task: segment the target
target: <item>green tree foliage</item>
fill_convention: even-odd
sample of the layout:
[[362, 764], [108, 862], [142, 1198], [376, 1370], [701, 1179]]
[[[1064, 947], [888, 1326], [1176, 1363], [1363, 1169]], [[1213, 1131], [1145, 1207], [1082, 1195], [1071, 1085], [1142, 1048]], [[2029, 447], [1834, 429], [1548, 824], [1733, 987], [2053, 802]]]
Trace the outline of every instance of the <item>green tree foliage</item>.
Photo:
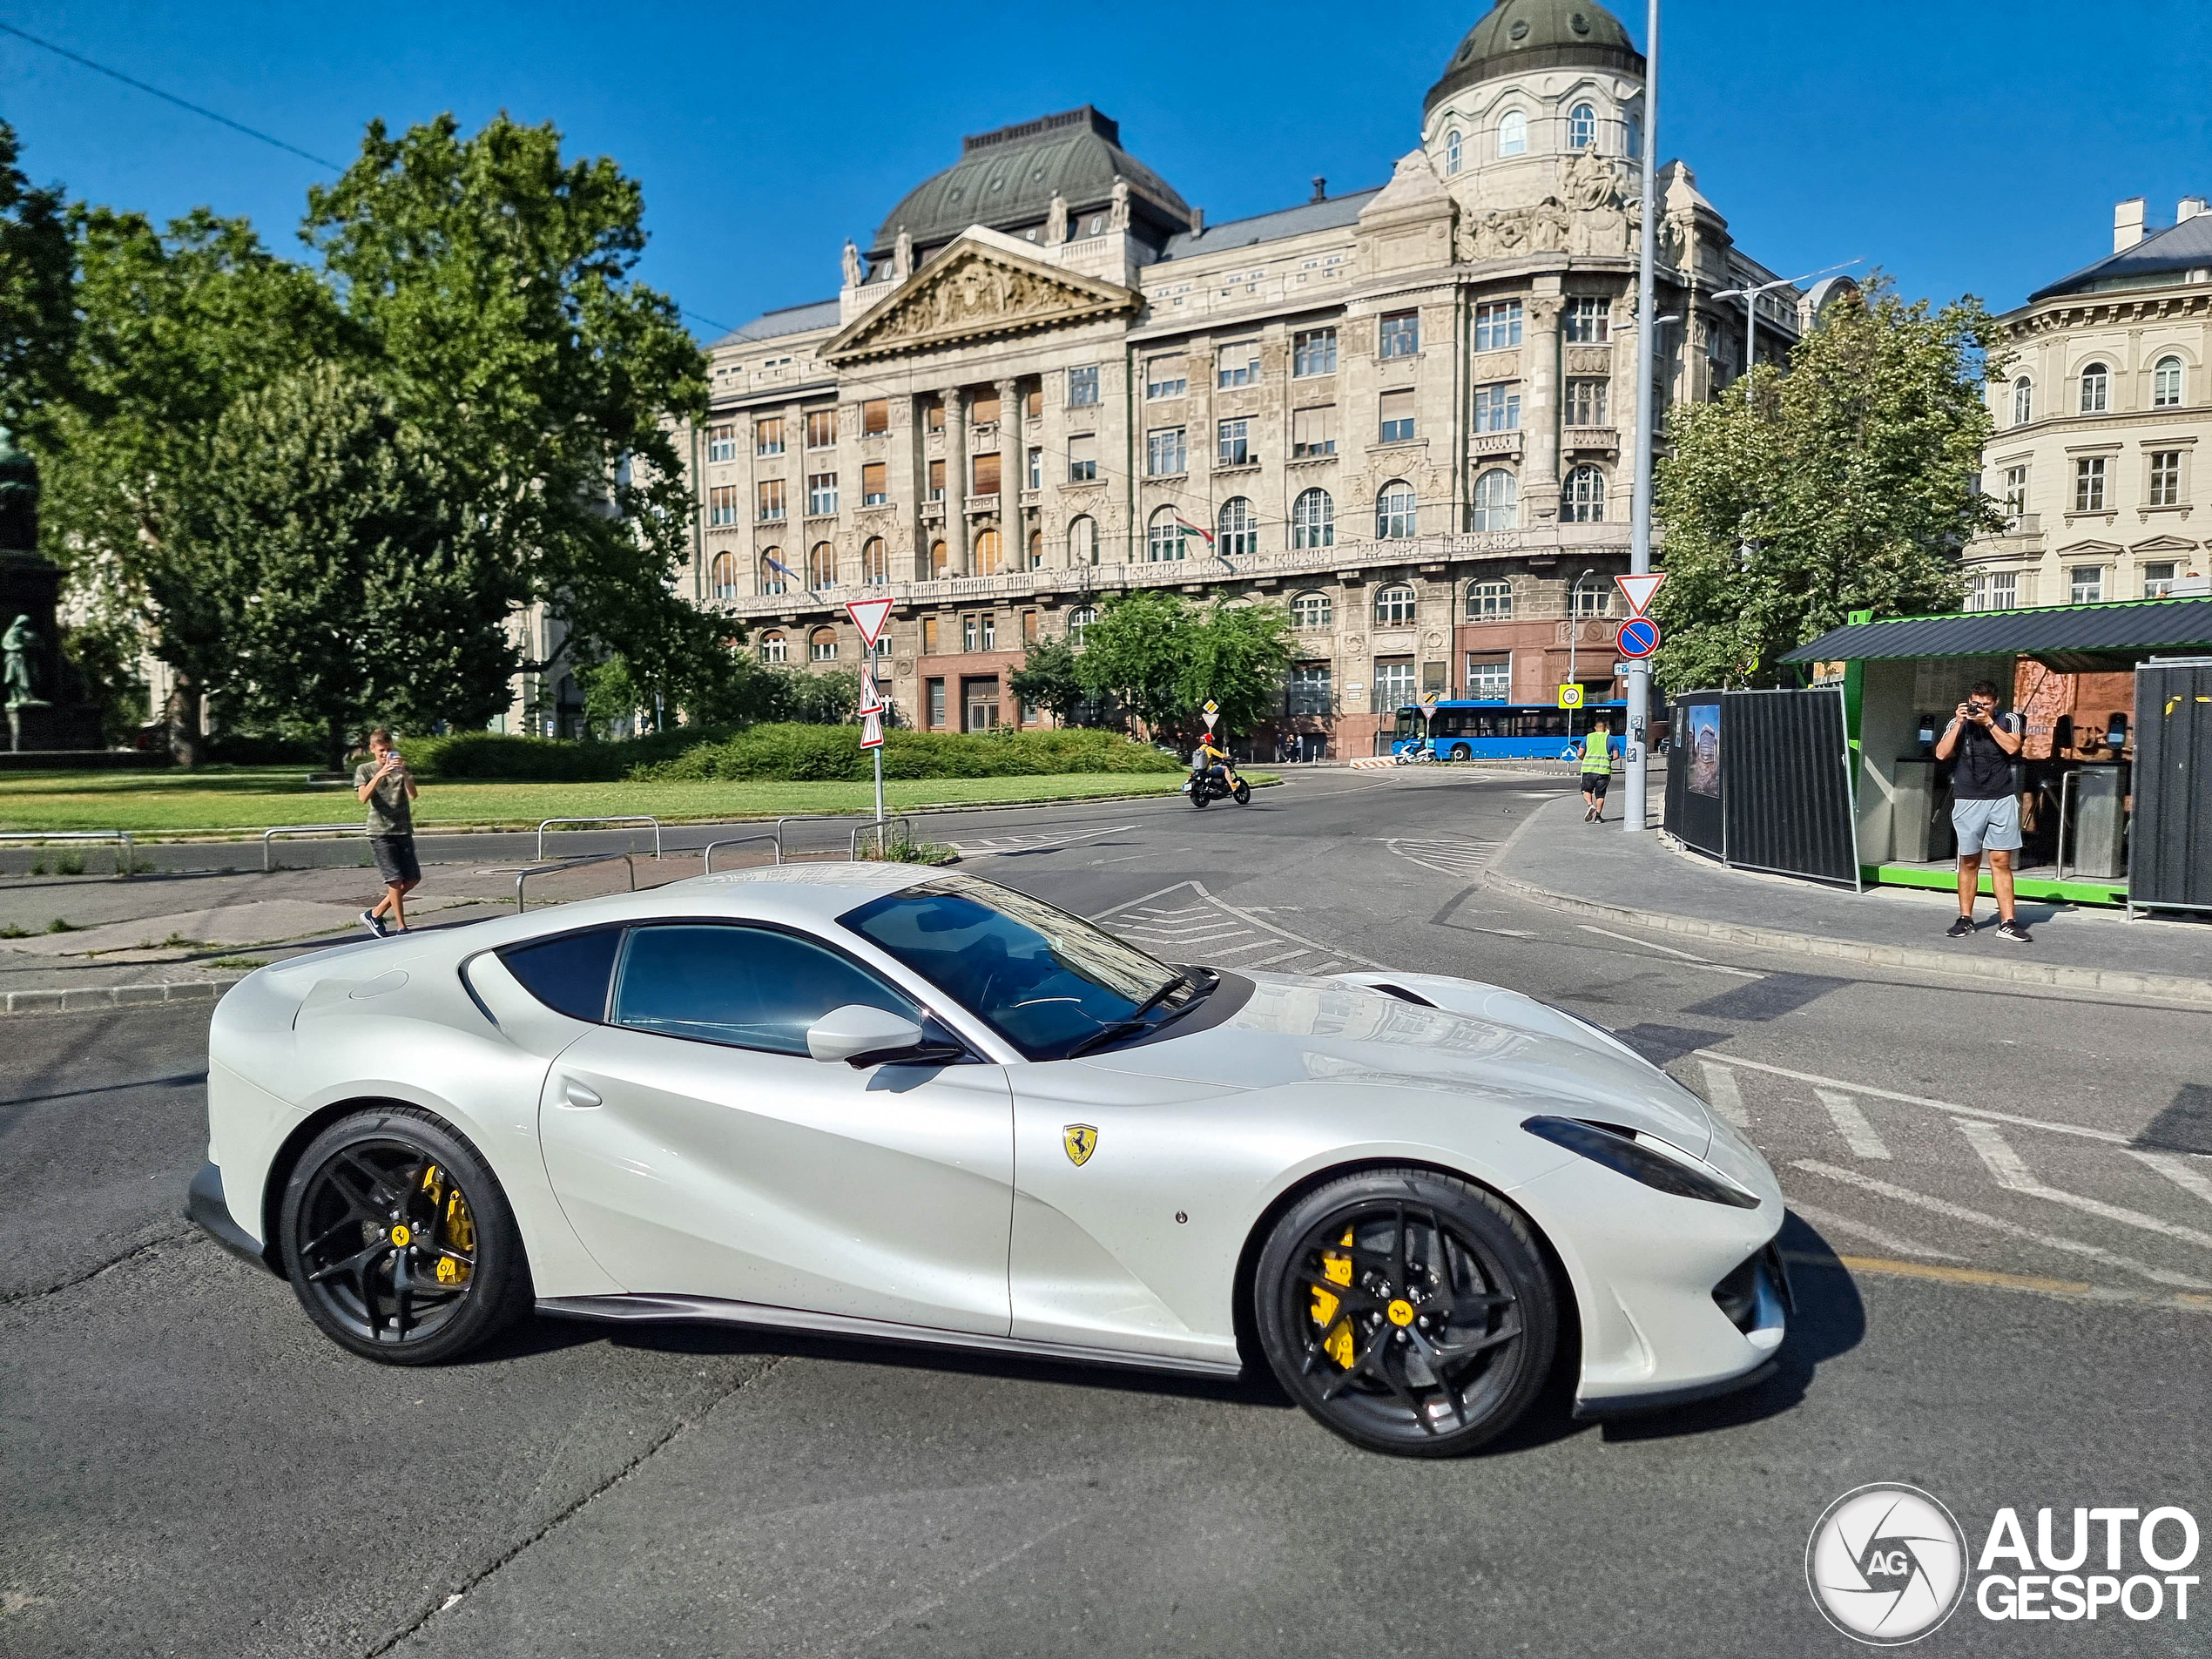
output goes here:
[[72, 292], [73, 264], [64, 199], [58, 190], [32, 187], [18, 165], [19, 145], [13, 127], [0, 120], [0, 423], [20, 434], [38, 426], [48, 407], [65, 393], [76, 321]]
[[1062, 726], [1073, 724], [1079, 709], [1090, 699], [1079, 671], [1079, 654], [1064, 637], [1044, 637], [1028, 644], [1022, 666], [1009, 674], [1008, 689], [1019, 701], [1047, 711]]
[[1235, 603], [1219, 594], [1202, 610], [1173, 594], [1143, 590], [1108, 598], [1085, 633], [1082, 649], [1073, 655], [1073, 675], [1083, 695], [1098, 701], [1110, 698], [1134, 716], [1146, 737], [1198, 728], [1197, 711], [1210, 698], [1221, 706], [1217, 732], [1225, 737], [1247, 731], [1278, 711], [1284, 672], [1293, 655], [1288, 617], [1278, 606]]
[[1734, 383], [1719, 401], [1669, 412], [1670, 455], [1660, 466], [1656, 497], [1668, 577], [1653, 609], [1667, 636], [1656, 665], [1672, 688], [1774, 685], [1779, 655], [1843, 623], [1855, 608], [1891, 615], [1952, 609], [1959, 602], [1959, 549], [1970, 536], [1999, 527], [1999, 515], [1976, 489], [1980, 455], [1991, 427], [1983, 390], [1998, 330], [1979, 301], [1970, 296], [1935, 311], [1924, 300], [1906, 304], [1878, 277], [1861, 299], [1844, 298], [1793, 350], [1788, 374], [1764, 365]]
[[1085, 691], [1094, 700], [1111, 699], [1134, 717], [1143, 734], [1151, 737], [1188, 709], [1182, 685], [1189, 635], [1193, 626], [1190, 607], [1177, 596], [1149, 589], [1109, 597], [1100, 605], [1097, 618], [1086, 629], [1083, 647], [1076, 658], [1076, 674]]
[[1186, 715], [1211, 698], [1220, 706], [1216, 731], [1224, 738], [1249, 732], [1261, 721], [1281, 711], [1284, 675], [1294, 654], [1289, 617], [1279, 604], [1235, 603], [1218, 594], [1206, 609], [1195, 617], [1184, 642], [1183, 667], [1177, 684], [1179, 700]]

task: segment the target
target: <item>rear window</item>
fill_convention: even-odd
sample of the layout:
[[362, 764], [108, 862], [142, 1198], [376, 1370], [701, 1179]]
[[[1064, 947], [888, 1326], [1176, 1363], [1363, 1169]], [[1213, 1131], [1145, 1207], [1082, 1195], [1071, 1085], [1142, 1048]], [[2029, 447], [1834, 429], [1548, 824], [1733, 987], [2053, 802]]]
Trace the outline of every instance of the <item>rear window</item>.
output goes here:
[[622, 933], [620, 928], [602, 928], [554, 937], [501, 951], [501, 960], [523, 987], [546, 1006], [577, 1020], [598, 1022], [605, 1019], [609, 987]]

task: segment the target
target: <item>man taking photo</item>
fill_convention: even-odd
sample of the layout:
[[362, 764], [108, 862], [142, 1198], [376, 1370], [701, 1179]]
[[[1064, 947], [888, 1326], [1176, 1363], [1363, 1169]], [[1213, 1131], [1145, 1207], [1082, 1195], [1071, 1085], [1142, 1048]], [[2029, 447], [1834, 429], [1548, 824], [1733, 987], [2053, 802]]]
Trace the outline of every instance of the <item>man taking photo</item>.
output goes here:
[[1959, 858], [1958, 892], [1960, 913], [1946, 936], [1957, 939], [1974, 933], [1973, 913], [1983, 853], [1987, 853], [1999, 916], [1998, 936], [2010, 942], [2030, 943], [2033, 938], [2015, 918], [2013, 856], [2022, 846], [2019, 796], [2013, 782], [2013, 761], [2022, 747], [2020, 716], [1999, 711], [1999, 691], [1993, 681], [1977, 681], [1935, 747], [1937, 760], [1956, 760], [1952, 774], [1952, 817]]
[[[404, 896], [420, 884], [421, 871], [415, 846], [410, 804], [420, 791], [387, 728], [378, 727], [369, 736], [370, 758], [357, 765], [354, 778], [357, 799], [367, 806], [370, 846], [387, 892], [374, 907], [360, 914], [361, 924], [378, 938], [405, 929]], [[388, 927], [384, 919], [388, 913], [393, 926]]]

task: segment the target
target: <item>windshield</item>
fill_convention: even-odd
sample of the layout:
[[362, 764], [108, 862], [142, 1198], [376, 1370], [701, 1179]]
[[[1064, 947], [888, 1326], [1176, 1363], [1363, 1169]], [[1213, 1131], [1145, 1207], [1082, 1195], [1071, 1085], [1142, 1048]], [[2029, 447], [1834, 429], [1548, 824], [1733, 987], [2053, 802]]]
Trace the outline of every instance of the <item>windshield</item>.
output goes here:
[[1132, 1020], [1150, 1006], [1163, 1019], [1188, 1003], [1190, 993], [1161, 994], [1184, 983], [1180, 973], [1083, 921], [1034, 899], [972, 877], [954, 874], [885, 896], [845, 914], [840, 921], [961, 1002], [1033, 1060], [1060, 1059], [1116, 1022]]

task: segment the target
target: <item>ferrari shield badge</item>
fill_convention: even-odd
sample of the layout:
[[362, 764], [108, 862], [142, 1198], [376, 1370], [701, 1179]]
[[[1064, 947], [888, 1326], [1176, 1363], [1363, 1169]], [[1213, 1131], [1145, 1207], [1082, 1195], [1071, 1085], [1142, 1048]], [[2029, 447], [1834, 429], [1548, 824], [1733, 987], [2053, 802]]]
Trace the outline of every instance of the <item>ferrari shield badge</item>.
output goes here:
[[1068, 1157], [1073, 1164], [1080, 1166], [1086, 1163], [1095, 1149], [1098, 1133], [1096, 1128], [1082, 1124], [1070, 1124], [1063, 1128], [1063, 1143]]

